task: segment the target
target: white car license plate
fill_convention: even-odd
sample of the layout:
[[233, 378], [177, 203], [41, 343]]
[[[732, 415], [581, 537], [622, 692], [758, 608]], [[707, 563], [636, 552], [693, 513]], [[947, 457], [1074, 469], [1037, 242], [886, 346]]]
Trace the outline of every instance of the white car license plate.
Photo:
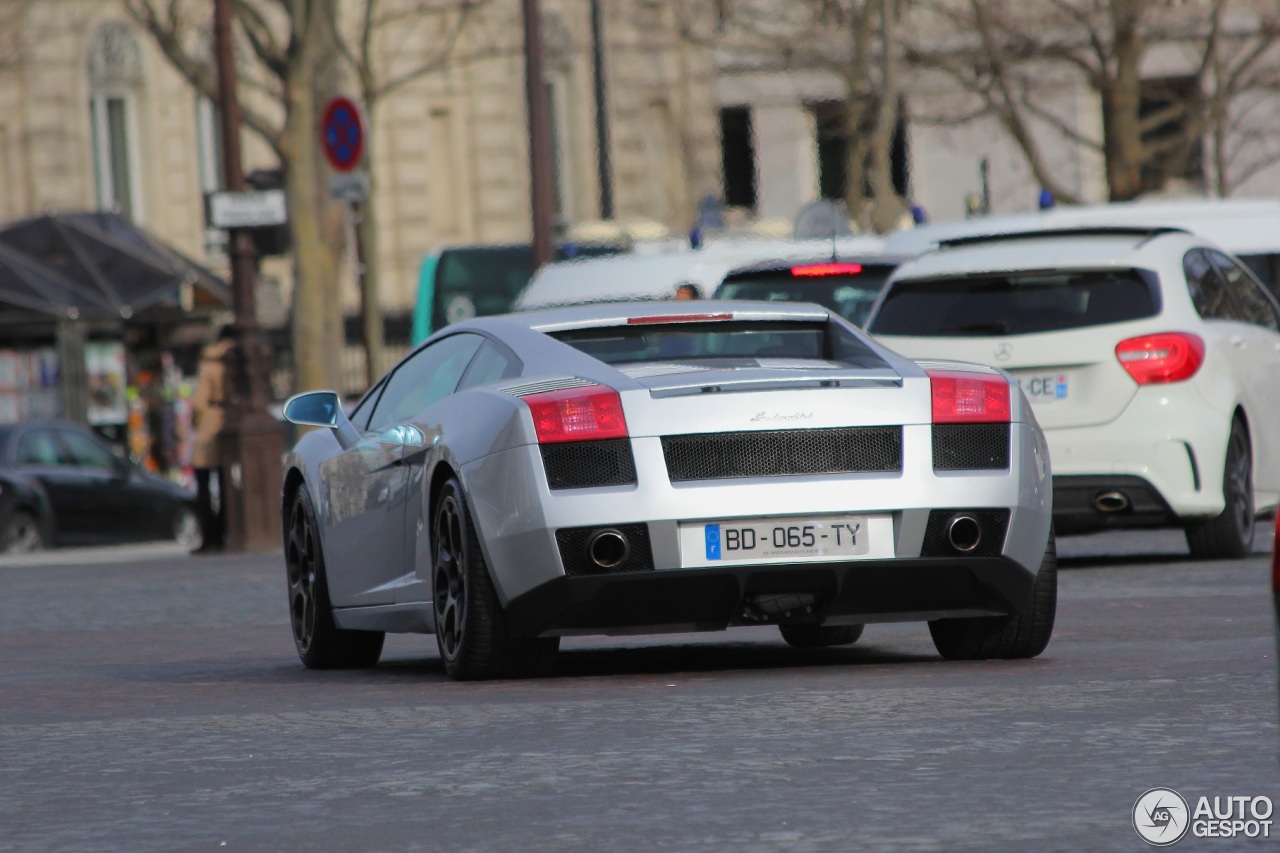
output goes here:
[[1070, 375], [1066, 372], [1045, 372], [1047, 373], [1023, 374], [1018, 375], [1017, 379], [1028, 399], [1032, 402], [1049, 402], [1068, 399], [1070, 389]]
[[721, 520], [702, 524], [705, 559], [710, 562], [767, 559], [785, 559], [823, 557], [835, 559], [865, 555], [870, 551], [870, 532], [866, 516], [843, 515], [822, 517], [795, 517], [760, 520]]

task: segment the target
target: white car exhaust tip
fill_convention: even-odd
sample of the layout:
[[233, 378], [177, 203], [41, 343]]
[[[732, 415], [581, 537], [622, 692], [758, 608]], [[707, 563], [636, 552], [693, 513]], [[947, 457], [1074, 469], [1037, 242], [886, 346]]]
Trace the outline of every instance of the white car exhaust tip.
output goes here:
[[1129, 508], [1131, 499], [1124, 493], [1119, 491], [1108, 491], [1097, 494], [1094, 499], [1094, 508], [1103, 513], [1110, 513], [1119, 512]]

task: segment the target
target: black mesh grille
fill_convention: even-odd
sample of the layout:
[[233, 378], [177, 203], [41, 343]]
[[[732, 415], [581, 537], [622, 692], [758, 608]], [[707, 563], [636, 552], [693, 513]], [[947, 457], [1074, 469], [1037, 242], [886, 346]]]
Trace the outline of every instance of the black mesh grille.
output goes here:
[[[595, 574], [611, 574], [621, 572], [651, 571], [653, 566], [647, 525], [642, 523], [602, 527], [563, 528], [556, 531], [556, 538], [566, 575], [573, 576]], [[596, 566], [588, 557], [587, 544], [593, 534], [602, 530], [613, 530], [619, 532], [627, 539], [629, 550], [626, 559], [617, 566], [607, 569]]]
[[544, 444], [540, 446], [548, 483], [552, 490], [632, 484], [636, 482], [636, 474], [629, 439], [610, 439], [598, 441]]
[[[921, 551], [921, 557], [950, 557], [963, 556], [984, 557], [999, 556], [1002, 552], [1009, 513], [1008, 509], [975, 509], [931, 510]], [[968, 552], [959, 552], [949, 544], [946, 533], [948, 522], [957, 515], [971, 516], [979, 523], [981, 536], [976, 547]]]
[[1009, 465], [1010, 428], [1008, 423], [992, 424], [935, 424], [932, 428], [933, 466], [935, 470], [958, 470], [1007, 469]]
[[880, 427], [791, 430], [663, 436], [662, 443], [669, 476], [672, 482], [707, 479], [778, 476], [823, 473], [892, 472], [901, 470], [901, 427]]

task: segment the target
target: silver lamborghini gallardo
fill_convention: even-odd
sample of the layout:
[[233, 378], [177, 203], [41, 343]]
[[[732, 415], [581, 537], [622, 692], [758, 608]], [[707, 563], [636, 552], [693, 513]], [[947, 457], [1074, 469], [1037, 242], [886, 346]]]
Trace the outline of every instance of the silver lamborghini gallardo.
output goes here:
[[378, 382], [348, 416], [333, 392], [300, 393], [285, 405], [289, 421], [314, 427], [286, 457], [282, 509], [290, 614], [298, 652], [307, 667], [358, 667], [376, 664], [386, 632], [434, 632], [445, 671], [460, 679], [542, 674], [552, 668], [561, 636], [709, 630], [775, 624], [791, 646], [812, 647], [853, 643], [868, 622], [927, 621], [936, 647], [948, 659], [1033, 657], [1050, 641], [1056, 602], [1056, 560], [1051, 524], [1051, 480], [1046, 442], [1018, 386], [1005, 373], [972, 364], [906, 361], [818, 305], [724, 302], [598, 305], [477, 319], [449, 326], [416, 349]]

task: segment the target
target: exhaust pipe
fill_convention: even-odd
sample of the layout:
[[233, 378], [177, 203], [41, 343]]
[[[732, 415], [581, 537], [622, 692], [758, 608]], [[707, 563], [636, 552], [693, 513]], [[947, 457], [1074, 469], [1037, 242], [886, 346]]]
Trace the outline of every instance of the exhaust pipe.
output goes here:
[[974, 517], [967, 515], [957, 515], [949, 519], [945, 527], [947, 540], [951, 547], [962, 553], [967, 553], [972, 551], [979, 545], [982, 535], [981, 525]]
[[1104, 513], [1112, 513], [1122, 511], [1130, 507], [1130, 499], [1125, 493], [1118, 491], [1108, 491], [1097, 494], [1094, 499], [1094, 506], [1097, 511]]
[[629, 544], [625, 536], [619, 531], [615, 529], [605, 529], [593, 533], [587, 542], [587, 554], [592, 563], [596, 566], [603, 569], [612, 569], [623, 563], [629, 555]]

